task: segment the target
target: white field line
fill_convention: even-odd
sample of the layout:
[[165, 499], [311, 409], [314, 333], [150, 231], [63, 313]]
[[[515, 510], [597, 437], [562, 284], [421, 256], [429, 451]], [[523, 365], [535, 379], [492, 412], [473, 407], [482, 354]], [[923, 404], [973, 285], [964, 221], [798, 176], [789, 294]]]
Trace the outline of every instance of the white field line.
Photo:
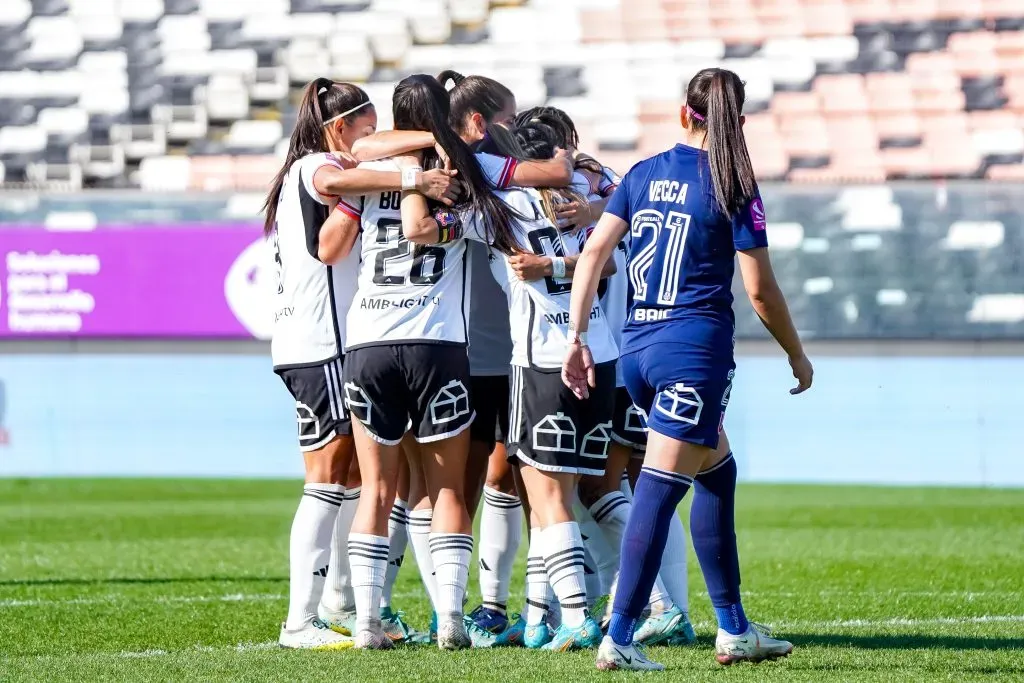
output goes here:
[[[193, 596], [151, 596], [147, 595], [129, 596], [118, 594], [90, 597], [58, 599], [45, 598], [33, 599], [0, 599], [0, 608], [33, 607], [57, 607], [71, 605], [91, 605], [137, 603], [176, 604], [229, 602], [269, 602], [287, 600], [287, 595], [279, 593], [258, 593], [254, 594], [237, 593], [221, 595]], [[1013, 591], [871, 591], [826, 590], [813, 593], [762, 591], [742, 591], [745, 597], [786, 599], [795, 598], [805, 598], [816, 595], [821, 598], [840, 597], [891, 598], [904, 596], [911, 597], [956, 598], [970, 600], [978, 598], [1016, 596], [1020, 594]], [[394, 599], [423, 598], [425, 594], [421, 591], [394, 593]], [[513, 591], [512, 596], [522, 598], [522, 594]]]

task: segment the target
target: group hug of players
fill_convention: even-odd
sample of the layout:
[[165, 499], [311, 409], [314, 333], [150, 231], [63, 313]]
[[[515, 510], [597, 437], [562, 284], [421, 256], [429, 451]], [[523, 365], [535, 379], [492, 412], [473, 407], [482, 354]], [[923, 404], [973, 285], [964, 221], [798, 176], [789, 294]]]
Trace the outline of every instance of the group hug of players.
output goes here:
[[[721, 426], [734, 372], [731, 285], [736, 254], [754, 307], [788, 354], [801, 391], [810, 385], [812, 372], [771, 271], [762, 206], [742, 136], [743, 85], [732, 72], [708, 68], [693, 77], [681, 115], [684, 143], [635, 166], [624, 178], [578, 150], [576, 126], [564, 112], [545, 106], [518, 113], [514, 94], [494, 79], [450, 73], [406, 77], [393, 92], [394, 131], [376, 133], [377, 113], [363, 89], [321, 78], [305, 87], [287, 157], [267, 197], [265, 227], [277, 274], [272, 355], [275, 370], [294, 398], [307, 481], [290, 532], [290, 607], [278, 641], [283, 647], [388, 649], [399, 643], [434, 642], [442, 649], [506, 646], [565, 650], [597, 647], [599, 669], [660, 670], [637, 644], [689, 644], [696, 639], [688, 615], [685, 534], [675, 508], [692, 486], [691, 534], [719, 623], [715, 654], [721, 663], [787, 656], [793, 647], [747, 621], [742, 609], [733, 515], [736, 466]], [[392, 606], [392, 589], [409, 544], [434, 610], [429, 630], [417, 633]], [[523, 613], [508, 610], [513, 567], [526, 514], [530, 532]], [[480, 607], [464, 615], [475, 517], [481, 498]]]

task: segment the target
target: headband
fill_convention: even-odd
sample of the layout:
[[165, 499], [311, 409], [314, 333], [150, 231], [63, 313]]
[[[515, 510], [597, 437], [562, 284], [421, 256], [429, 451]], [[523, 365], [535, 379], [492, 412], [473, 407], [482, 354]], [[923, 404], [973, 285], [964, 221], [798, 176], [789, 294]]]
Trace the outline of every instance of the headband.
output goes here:
[[705, 121], [705, 117], [697, 112], [691, 107], [687, 104], [687, 110], [691, 118], [698, 121], [703, 122]]
[[345, 117], [372, 103], [368, 98], [368, 100], [346, 111], [336, 115], [325, 121], [322, 125], [326, 126], [337, 120]]

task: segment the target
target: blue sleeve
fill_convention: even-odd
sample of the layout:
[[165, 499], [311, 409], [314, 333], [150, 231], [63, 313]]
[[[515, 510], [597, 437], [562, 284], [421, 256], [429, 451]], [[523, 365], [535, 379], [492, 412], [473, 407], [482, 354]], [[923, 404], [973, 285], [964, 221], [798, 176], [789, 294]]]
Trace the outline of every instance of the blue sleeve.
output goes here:
[[768, 247], [765, 212], [759, 192], [746, 208], [742, 209], [732, 220], [732, 227], [734, 246], [737, 251], [741, 251], [764, 247]]
[[629, 189], [633, 175], [630, 171], [622, 180], [614, 191], [605, 208], [605, 212], [617, 216], [628, 224], [631, 222], [632, 214], [629, 198]]

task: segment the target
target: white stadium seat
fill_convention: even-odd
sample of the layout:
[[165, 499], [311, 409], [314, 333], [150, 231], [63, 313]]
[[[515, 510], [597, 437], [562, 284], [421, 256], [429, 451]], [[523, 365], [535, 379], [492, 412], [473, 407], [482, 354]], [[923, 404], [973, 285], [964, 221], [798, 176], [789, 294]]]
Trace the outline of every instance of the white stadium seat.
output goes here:
[[278, 121], [255, 121], [243, 120], [233, 122], [225, 140], [226, 147], [236, 150], [243, 149], [249, 150], [264, 149], [269, 152], [283, 136], [282, 124]]
[[45, 149], [47, 142], [47, 132], [43, 127], [35, 125], [28, 126], [7, 126], [0, 129], [0, 154], [29, 154], [38, 153]]
[[47, 108], [40, 111], [37, 120], [37, 125], [45, 131], [47, 135], [71, 139], [85, 134], [88, 130], [89, 119], [88, 114], [84, 109], [76, 107], [66, 108]]
[[188, 189], [190, 173], [190, 160], [186, 157], [165, 157], [149, 157], [142, 160], [138, 173], [138, 179], [142, 189], [152, 191], [184, 191]]

